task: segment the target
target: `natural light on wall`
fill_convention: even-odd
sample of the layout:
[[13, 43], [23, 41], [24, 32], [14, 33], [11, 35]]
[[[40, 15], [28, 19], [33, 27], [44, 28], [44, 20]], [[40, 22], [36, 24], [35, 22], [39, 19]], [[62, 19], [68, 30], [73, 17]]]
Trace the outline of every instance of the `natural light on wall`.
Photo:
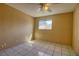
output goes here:
[[52, 20], [48, 19], [50, 20], [39, 20], [39, 29], [44, 30], [51, 30], [52, 28]]
[[28, 43], [34, 43], [32, 40], [32, 33], [28, 35], [27, 34], [25, 38]]

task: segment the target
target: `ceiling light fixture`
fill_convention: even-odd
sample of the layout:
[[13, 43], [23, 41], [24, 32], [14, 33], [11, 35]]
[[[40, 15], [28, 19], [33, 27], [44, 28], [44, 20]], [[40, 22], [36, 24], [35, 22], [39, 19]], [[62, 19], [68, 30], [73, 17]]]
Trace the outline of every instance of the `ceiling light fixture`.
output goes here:
[[49, 7], [49, 4], [47, 3], [40, 3], [40, 9], [39, 7], [40, 11], [51, 11]]

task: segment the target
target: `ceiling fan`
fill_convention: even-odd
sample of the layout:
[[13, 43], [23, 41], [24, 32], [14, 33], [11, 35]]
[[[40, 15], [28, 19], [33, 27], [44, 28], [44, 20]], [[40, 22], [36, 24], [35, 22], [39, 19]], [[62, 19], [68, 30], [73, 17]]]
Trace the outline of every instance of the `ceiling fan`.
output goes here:
[[52, 5], [48, 3], [40, 3], [39, 6], [40, 4], [39, 11], [46, 11], [51, 12], [52, 11], [49, 7]]

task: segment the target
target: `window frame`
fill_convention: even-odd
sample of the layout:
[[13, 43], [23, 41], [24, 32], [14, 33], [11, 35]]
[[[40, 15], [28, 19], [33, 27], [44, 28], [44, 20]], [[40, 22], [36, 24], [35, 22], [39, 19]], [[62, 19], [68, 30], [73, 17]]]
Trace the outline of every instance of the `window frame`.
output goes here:
[[[52, 18], [45, 18], [43, 19], [39, 19], [38, 24], [38, 30], [52, 30], [53, 27], [52, 26], [53, 24]], [[39, 29], [39, 25], [40, 27], [39, 22], [42, 20], [46, 20], [44, 21], [49, 20], [51, 20], [52, 21], [51, 25], [51, 29]]]

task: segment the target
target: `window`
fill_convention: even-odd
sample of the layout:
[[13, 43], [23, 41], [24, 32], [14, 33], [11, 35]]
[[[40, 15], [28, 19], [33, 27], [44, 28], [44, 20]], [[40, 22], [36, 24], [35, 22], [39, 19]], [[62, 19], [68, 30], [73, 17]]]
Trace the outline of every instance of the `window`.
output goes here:
[[39, 20], [39, 29], [44, 29], [48, 30], [52, 29], [52, 20]]

